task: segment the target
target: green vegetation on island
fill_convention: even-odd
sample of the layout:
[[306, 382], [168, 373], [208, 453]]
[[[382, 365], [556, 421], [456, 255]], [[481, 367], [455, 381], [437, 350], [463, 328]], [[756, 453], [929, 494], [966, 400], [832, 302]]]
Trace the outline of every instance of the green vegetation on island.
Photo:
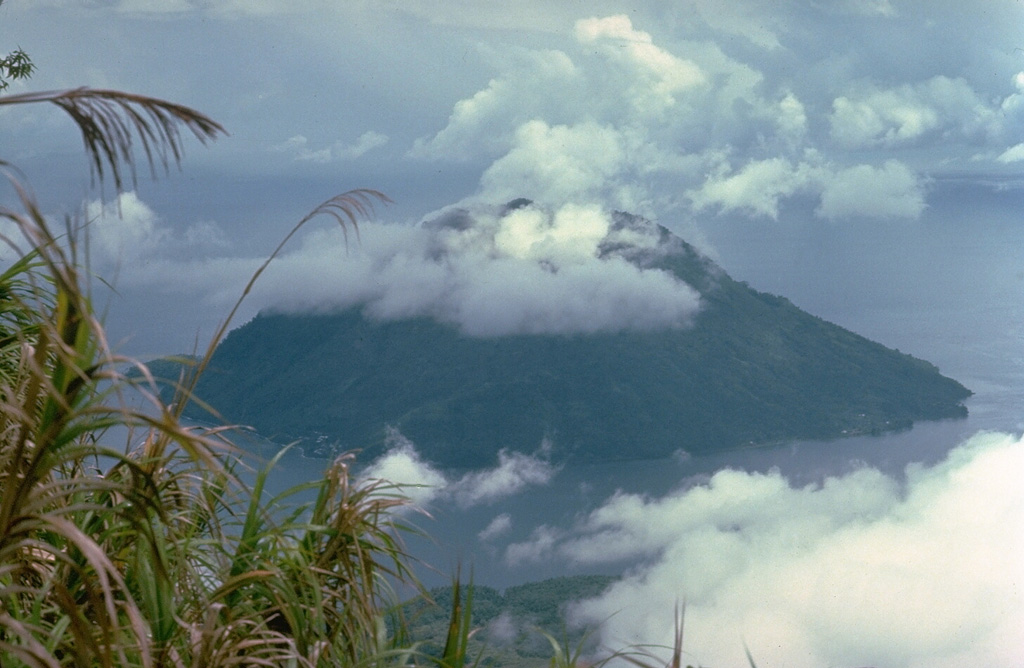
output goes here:
[[[449, 467], [489, 466], [502, 448], [530, 452], [548, 438], [558, 459], [579, 461], [663, 457], [680, 450], [697, 453], [796, 439], [826, 439], [904, 429], [919, 420], [963, 417], [968, 390], [929, 363], [891, 349], [802, 311], [785, 298], [759, 292], [734, 279], [688, 244], [659, 228], [675, 249], [651, 265], [671, 272], [701, 292], [703, 305], [692, 328], [566, 335], [466, 336], [452, 326], [425, 318], [375, 322], [356, 308], [339, 313], [307, 315], [266, 312], [229, 334], [218, 348], [196, 392], [228, 421], [251, 425], [266, 437], [285, 442], [302, 438], [323, 455], [360, 448], [366, 456], [381, 452], [388, 426], [397, 427], [430, 460]], [[654, 225], [629, 214], [617, 213], [617, 225]]]

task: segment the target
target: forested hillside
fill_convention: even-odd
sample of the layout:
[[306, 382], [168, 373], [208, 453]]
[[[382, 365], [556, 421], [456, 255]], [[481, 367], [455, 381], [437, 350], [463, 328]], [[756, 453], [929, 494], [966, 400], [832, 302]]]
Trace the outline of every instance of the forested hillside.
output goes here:
[[[685, 242], [658, 228], [670, 251], [634, 260], [670, 272], [700, 292], [702, 305], [692, 327], [566, 335], [467, 336], [451, 325], [423, 317], [396, 321], [374, 321], [355, 308], [340, 313], [309, 315], [264, 313], [230, 334], [218, 349], [196, 392], [228, 421], [252, 425], [263, 434], [281, 441], [301, 438], [324, 453], [359, 448], [379, 453], [387, 426], [397, 427], [431, 460], [448, 466], [469, 467], [491, 464], [502, 447], [531, 452], [548, 438], [558, 459], [601, 460], [665, 456], [680, 449], [694, 453], [749, 446], [787, 439], [821, 439], [907, 428], [915, 421], [966, 416], [962, 402], [971, 392], [928, 363], [883, 346], [800, 310], [786, 299], [759, 292], [735, 280]], [[635, 216], [618, 213], [619, 226], [653, 225]]]

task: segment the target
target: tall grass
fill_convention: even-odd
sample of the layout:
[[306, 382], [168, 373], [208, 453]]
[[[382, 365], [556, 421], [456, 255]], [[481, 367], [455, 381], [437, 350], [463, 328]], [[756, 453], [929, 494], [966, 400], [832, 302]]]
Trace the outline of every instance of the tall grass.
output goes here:
[[[230, 444], [227, 429], [188, 425], [180, 417], [197, 373], [181, 378], [174, 400], [164, 403], [146, 366], [113, 354], [91, 301], [72, 220], [56, 233], [24, 185], [10, 177], [16, 204], [0, 206], [0, 217], [19, 231], [6, 241], [17, 257], [0, 275], [0, 666], [354, 666], [392, 650], [384, 619], [394, 603], [390, 583], [413, 580], [394, 510], [407, 502], [381, 482], [357, 482], [351, 475], [351, 455], [338, 458], [314, 487], [315, 501], [286, 514], [280, 498], [265, 498], [266, 469], [246, 485], [244, 453]], [[205, 141], [224, 131], [217, 123], [186, 107], [121, 92], [80, 90], [0, 97], [0, 105], [51, 102], [67, 112], [80, 129], [95, 178], [111, 177], [119, 192], [129, 174], [134, 180], [135, 151], [140, 150], [153, 169], [181, 159], [181, 126]], [[322, 213], [351, 228], [381, 194], [355, 190], [326, 201], [295, 227]], [[227, 327], [226, 320], [200, 364], [200, 370]]]
[[[182, 386], [175, 401], [164, 405], [146, 368], [111, 353], [76, 260], [74, 237], [59, 238], [24, 189], [18, 188], [20, 209], [0, 208], [0, 216], [16, 225], [30, 248], [0, 276], [0, 666], [59, 666], [333, 666], [356, 665], [389, 649], [383, 618], [393, 603], [388, 582], [414, 580], [397, 531], [395, 508], [406, 503], [380, 482], [357, 482], [350, 476], [351, 456], [338, 458], [315, 486], [315, 501], [289, 514], [279, 511], [281, 499], [264, 498], [266, 471], [259, 472], [250, 486], [242, 482], [243, 454], [226, 440], [226, 430], [188, 425], [179, 418], [179, 408], [189, 397]], [[121, 371], [128, 363], [140, 370], [136, 380]]]
[[[472, 597], [462, 606], [457, 588], [443, 655], [422, 656], [393, 613], [398, 607], [392, 587], [396, 582], [418, 586], [402, 543], [401, 508], [409, 502], [385, 481], [362, 481], [352, 476], [353, 455], [336, 458], [319, 481], [271, 498], [266, 492], [268, 473], [278, 458], [253, 472], [244, 452], [231, 444], [229, 428], [199, 426], [182, 421], [182, 411], [238, 305], [232, 310], [193, 369], [179, 378], [172, 401], [165, 402], [147, 366], [113, 353], [92, 303], [73, 218], [56, 233], [25, 186], [10, 176], [15, 204], [0, 206], [0, 218], [19, 232], [5, 239], [16, 259], [0, 273], [0, 666], [41, 668], [274, 666], [284, 668], [429, 664], [444, 668], [461, 668], [469, 662]], [[111, 177], [118, 192], [128, 176], [134, 179], [135, 152], [139, 147], [152, 169], [180, 161], [182, 126], [205, 142], [224, 132], [220, 125], [187, 107], [121, 92], [80, 90], [0, 97], [0, 105], [49, 101], [67, 112], [80, 129], [95, 178]], [[267, 259], [269, 264], [295, 232], [315, 216], [331, 216], [347, 231], [386, 197], [375, 191], [358, 189], [327, 200], [299, 222]], [[552, 640], [555, 668], [596, 664]], [[312, 490], [315, 500], [288, 507], [297, 494]], [[245, 286], [239, 305], [264, 269], [266, 262]], [[613, 654], [639, 664], [636, 655]], [[671, 665], [679, 668], [678, 650]]]

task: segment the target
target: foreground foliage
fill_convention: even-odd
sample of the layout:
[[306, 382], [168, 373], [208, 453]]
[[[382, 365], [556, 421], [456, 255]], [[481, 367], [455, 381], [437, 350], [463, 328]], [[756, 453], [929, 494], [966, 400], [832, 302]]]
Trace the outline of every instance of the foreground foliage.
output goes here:
[[59, 241], [33, 202], [22, 192], [22, 211], [0, 208], [0, 216], [16, 224], [32, 247], [0, 276], [0, 612], [0, 665], [58, 666], [351, 665], [390, 648], [382, 630], [391, 601], [388, 581], [411, 580], [408, 562], [396, 535], [394, 507], [405, 503], [379, 482], [356, 484], [350, 477], [351, 455], [338, 458], [315, 487], [315, 502], [286, 513], [281, 499], [264, 499], [265, 470], [248, 486], [241, 481], [246, 468], [222, 429], [191, 426], [179, 419], [177, 406], [187, 398], [182, 387], [174, 404], [160, 402], [146, 367], [136, 364], [141, 376], [131, 381], [118, 370], [130, 362], [111, 354], [74, 257], [74, 246]]
[[[114, 354], [91, 301], [74, 218], [56, 233], [25, 186], [11, 177], [15, 205], [0, 204], [0, 218], [13, 233], [4, 238], [15, 258], [0, 270], [0, 667], [277, 667], [422, 665], [455, 668], [474, 663], [472, 587], [463, 599], [456, 581], [439, 651], [423, 653], [409, 636], [392, 588], [396, 583], [418, 587], [401, 540], [404, 499], [385, 481], [361, 481], [351, 476], [352, 454], [338, 456], [319, 481], [269, 498], [265, 490], [271, 464], [254, 471], [242, 450], [232, 445], [230, 428], [201, 426], [184, 421], [181, 415], [228, 324], [232, 311], [204, 354], [193, 359], [165, 396], [147, 366]], [[134, 179], [135, 149], [140, 145], [151, 168], [177, 163], [181, 155], [181, 126], [206, 142], [224, 131], [219, 125], [191, 108], [115, 91], [77, 90], [1, 96], [0, 105], [50, 102], [69, 114], [81, 131], [94, 177], [112, 179], [119, 192], [127, 177]], [[357, 190], [327, 200], [301, 220], [281, 245], [314, 216], [328, 215], [347, 229], [384, 197], [375, 191]], [[0, 62], [0, 83], [29, 76], [32, 64], [19, 52]], [[583, 654], [550, 638], [553, 668], [583, 664]], [[640, 654], [610, 654], [592, 666], [618, 656], [643, 665]], [[265, 262], [245, 288], [239, 304], [266, 266]], [[670, 665], [679, 668], [678, 650]]]
[[[350, 475], [351, 455], [338, 457], [312, 489], [296, 490], [316, 499], [288, 510], [287, 498], [264, 498], [265, 469], [252, 475], [241, 451], [231, 445], [227, 428], [190, 425], [180, 418], [194, 382], [227, 325], [216, 336], [194, 374], [181, 376], [170, 401], [164, 402], [147, 367], [112, 353], [92, 304], [73, 218], [57, 233], [23, 184], [9, 176], [16, 204], [0, 206], [14, 260], [0, 273], [0, 664], [4, 666], [350, 666], [387, 653], [395, 638], [383, 632], [392, 602], [391, 583], [413, 580], [393, 510], [406, 502], [381, 481], [357, 482]], [[183, 127], [205, 142], [224, 132], [220, 125], [188, 107], [118, 91], [79, 89], [1, 96], [0, 106], [49, 102], [68, 113], [81, 132], [95, 179], [112, 179], [118, 192], [134, 173], [138, 147], [153, 170], [181, 160]], [[295, 227], [322, 213], [352, 226], [379, 193], [355, 191], [327, 200]], [[4, 79], [26, 78], [32, 71], [16, 53], [2, 62]]]

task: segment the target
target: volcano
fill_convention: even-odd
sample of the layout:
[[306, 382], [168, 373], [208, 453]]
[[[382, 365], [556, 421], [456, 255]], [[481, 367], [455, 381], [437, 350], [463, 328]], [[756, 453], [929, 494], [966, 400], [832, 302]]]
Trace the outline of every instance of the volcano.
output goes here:
[[[283, 443], [299, 439], [309, 451], [320, 454], [359, 449], [368, 457], [383, 451], [391, 428], [412, 440], [423, 457], [441, 466], [465, 468], [493, 465], [500, 450], [534, 452], [543, 445], [558, 462], [619, 460], [663, 457], [681, 451], [696, 454], [797, 439], [827, 439], [905, 429], [916, 421], [967, 416], [963, 401], [972, 393], [929, 363], [874, 342], [799, 309], [784, 297], [763, 293], [731, 278], [722, 268], [666, 228], [630, 213], [616, 212], [595, 251], [600, 258], [623, 259], [646, 271], [664, 272], [699, 295], [699, 307], [683, 322], [592, 331], [520, 332], [481, 335], [430, 314], [385, 320], [359, 305], [324, 313], [306, 314], [266, 310], [224, 338], [195, 393], [229, 422], [250, 425], [265, 436]], [[473, 224], [471, 213], [458, 209], [427, 223], [437, 229], [460, 231]], [[532, 204], [519, 199], [502, 208], [503, 217]], [[204, 417], [198, 407], [191, 408], [191, 417]]]

